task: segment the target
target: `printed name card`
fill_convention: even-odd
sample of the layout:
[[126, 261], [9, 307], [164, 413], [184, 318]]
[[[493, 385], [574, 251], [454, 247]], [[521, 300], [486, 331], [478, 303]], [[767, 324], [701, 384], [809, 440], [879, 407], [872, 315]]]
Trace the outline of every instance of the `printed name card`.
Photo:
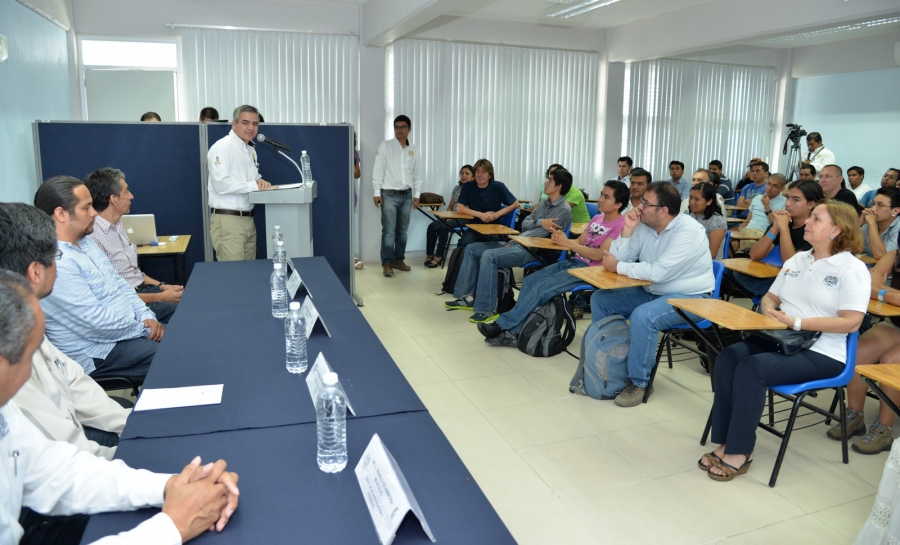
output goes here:
[[416, 499], [396, 461], [376, 433], [372, 438], [355, 469], [355, 473], [368, 508], [381, 544], [388, 545], [394, 540], [398, 528], [408, 512], [412, 511], [419, 521], [423, 529], [432, 542], [436, 541]]
[[306, 337], [309, 339], [316, 325], [320, 322], [322, 328], [329, 337], [332, 337], [319, 313], [312, 302], [311, 297], [307, 297], [301, 307], [300, 311], [306, 327]]
[[[318, 355], [314, 364], [310, 369], [309, 373], [306, 379], [305, 378], [314, 406], [319, 393], [324, 386], [323, 378], [325, 373], [333, 371], [321, 351]], [[341, 383], [339, 374], [337, 387], [347, 404], [348, 409], [354, 416], [356, 415], [348, 396]]]
[[304, 285], [295, 265], [289, 256], [286, 260], [287, 264], [292, 272], [289, 277], [287, 283], [287, 285], [290, 295], [292, 301], [295, 297], [300, 287], [304, 287], [307, 294], [311, 299], [312, 296], [309, 290], [308, 286]]

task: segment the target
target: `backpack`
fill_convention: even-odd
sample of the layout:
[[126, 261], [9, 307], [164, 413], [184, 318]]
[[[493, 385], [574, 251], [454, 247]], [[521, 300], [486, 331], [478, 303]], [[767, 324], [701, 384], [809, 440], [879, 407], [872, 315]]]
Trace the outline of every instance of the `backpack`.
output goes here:
[[591, 324], [583, 337], [578, 367], [569, 385], [569, 392], [603, 400], [612, 399], [625, 388], [627, 377], [627, 356], [630, 343], [630, 327], [622, 315], [612, 315]]
[[551, 357], [563, 351], [573, 341], [575, 334], [575, 323], [562, 295], [557, 295], [533, 311], [526, 319], [518, 337], [518, 347], [520, 351], [534, 357]]
[[512, 309], [515, 304], [515, 299], [514, 292], [515, 282], [512, 269], [507, 268], [505, 269], [498, 269], [498, 282], [497, 291], [498, 299], [496, 312], [500, 314], [504, 313]]
[[455, 248], [450, 255], [446, 268], [445, 278], [442, 284], [442, 291], [438, 295], [445, 293], [453, 294], [457, 279], [464, 256], [465, 247], [460, 248]]

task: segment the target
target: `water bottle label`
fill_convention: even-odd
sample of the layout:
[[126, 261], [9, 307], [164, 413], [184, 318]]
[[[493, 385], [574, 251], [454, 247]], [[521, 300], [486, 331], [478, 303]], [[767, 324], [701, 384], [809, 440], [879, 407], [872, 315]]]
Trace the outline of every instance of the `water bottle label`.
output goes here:
[[[328, 372], [332, 372], [332, 369], [325, 359], [324, 355], [320, 352], [317, 357], [315, 362], [311, 368], [308, 375], [305, 379], [310, 393], [313, 404], [315, 406], [319, 393], [324, 386], [323, 376]], [[342, 386], [340, 380], [338, 380], [337, 388], [341, 395], [344, 399], [351, 414], [355, 416], [356, 414], [346, 392]]]
[[306, 325], [306, 335], [309, 339], [317, 323], [321, 323], [322, 328], [323, 328], [328, 336], [332, 337], [325, 323], [313, 303], [311, 297], [307, 297], [304, 302], [300, 310]]
[[423, 529], [432, 542], [436, 540], [408, 483], [394, 458], [376, 432], [354, 470], [381, 544], [388, 545], [393, 541], [397, 530], [408, 512], [412, 511], [419, 521]]

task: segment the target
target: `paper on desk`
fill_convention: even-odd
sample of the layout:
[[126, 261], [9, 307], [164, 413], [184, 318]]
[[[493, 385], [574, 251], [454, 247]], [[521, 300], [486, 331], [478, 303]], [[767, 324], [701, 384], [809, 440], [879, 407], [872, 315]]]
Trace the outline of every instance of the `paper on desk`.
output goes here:
[[173, 388], [143, 389], [134, 411], [140, 411], [218, 404], [222, 402], [223, 384]]
[[304, 186], [304, 183], [300, 182], [302, 183], [285, 184], [279, 185], [274, 185], [270, 188], [271, 190], [284, 189], [290, 189], [302, 187]]

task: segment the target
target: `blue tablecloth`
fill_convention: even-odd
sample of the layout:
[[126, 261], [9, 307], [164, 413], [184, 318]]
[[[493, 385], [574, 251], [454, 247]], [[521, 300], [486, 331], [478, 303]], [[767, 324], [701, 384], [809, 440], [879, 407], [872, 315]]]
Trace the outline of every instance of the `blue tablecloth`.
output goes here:
[[[309, 424], [181, 437], [123, 440], [118, 447], [117, 457], [132, 466], [160, 472], [178, 472], [197, 454], [206, 462], [223, 457], [240, 476], [241, 504], [223, 533], [205, 533], [191, 543], [232, 544], [287, 543], [378, 544], [377, 536], [353, 470], [374, 433], [378, 433], [397, 461], [420, 505], [439, 544], [502, 544], [515, 542], [428, 412], [420, 412], [348, 420], [349, 466], [339, 474], [325, 474], [316, 465], [316, 425]], [[93, 515], [83, 539], [85, 543], [132, 528], [159, 511], [153, 508], [135, 512]], [[406, 518], [394, 543], [431, 543], [416, 521]]]
[[[262, 260], [253, 262], [201, 263], [195, 267], [190, 282], [160, 345], [144, 384], [144, 388], [161, 388], [224, 383], [222, 404], [216, 405], [131, 413], [122, 439], [177, 436], [315, 422], [315, 411], [303, 375], [292, 375], [286, 371], [283, 320], [272, 318], [268, 286], [271, 262]], [[330, 338], [322, 331], [314, 332], [308, 343], [310, 366], [321, 351], [338, 374], [358, 417], [364, 417], [426, 410], [323, 257], [293, 260], [313, 295], [313, 300], [332, 334]]]

